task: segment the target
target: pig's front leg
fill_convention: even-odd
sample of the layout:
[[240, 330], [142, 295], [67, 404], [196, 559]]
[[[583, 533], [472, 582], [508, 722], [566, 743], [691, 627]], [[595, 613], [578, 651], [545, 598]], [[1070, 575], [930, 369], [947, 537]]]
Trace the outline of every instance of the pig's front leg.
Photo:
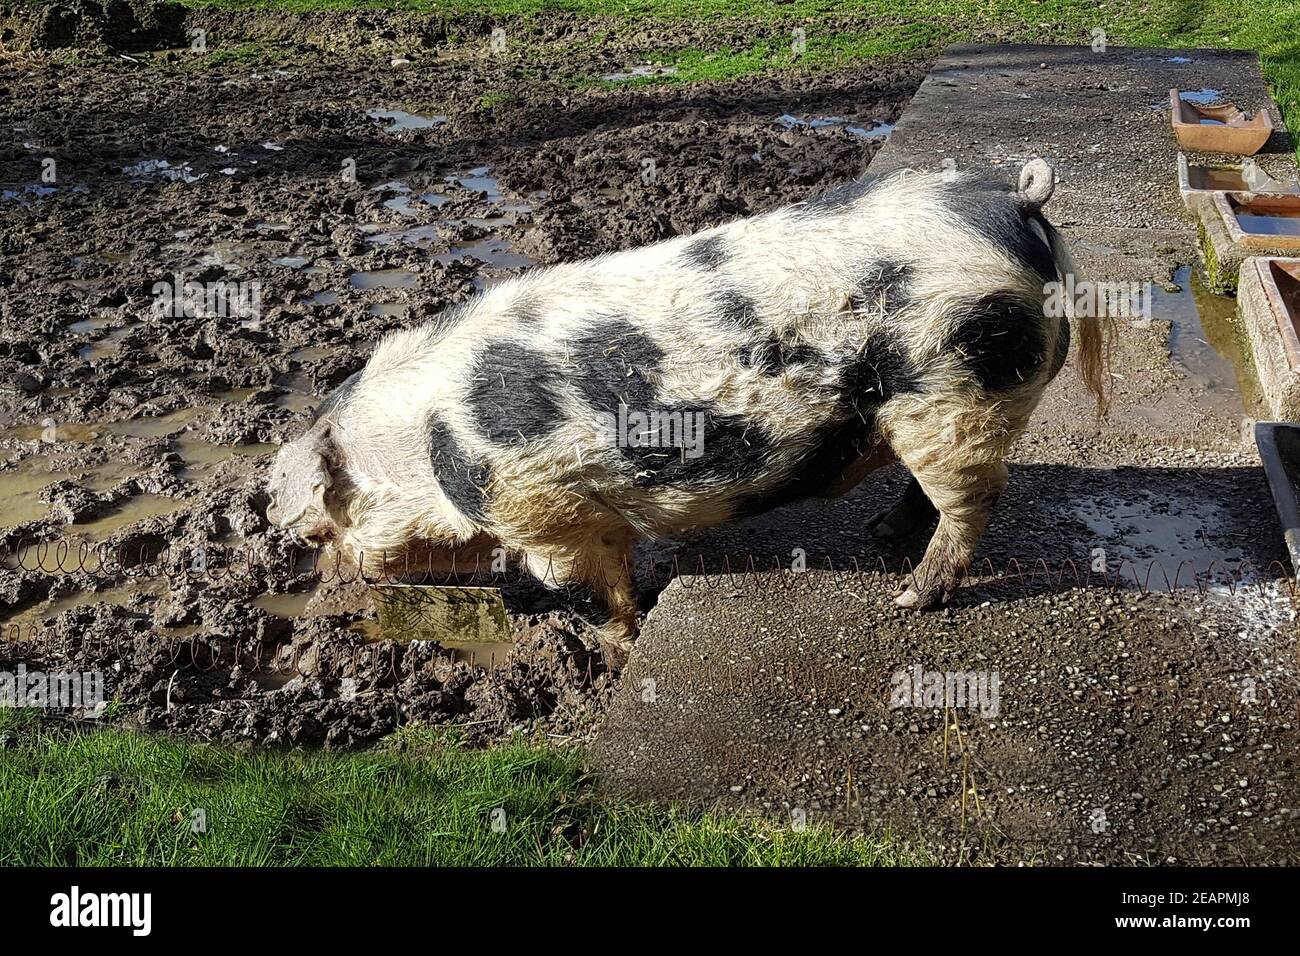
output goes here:
[[555, 586], [570, 583], [585, 584], [608, 609], [609, 619], [596, 633], [608, 666], [620, 670], [627, 662], [637, 634], [637, 605], [632, 575], [632, 546], [636, 535], [629, 529], [610, 529], [564, 548], [531, 546], [527, 552], [527, 561], [532, 573], [548, 585]]

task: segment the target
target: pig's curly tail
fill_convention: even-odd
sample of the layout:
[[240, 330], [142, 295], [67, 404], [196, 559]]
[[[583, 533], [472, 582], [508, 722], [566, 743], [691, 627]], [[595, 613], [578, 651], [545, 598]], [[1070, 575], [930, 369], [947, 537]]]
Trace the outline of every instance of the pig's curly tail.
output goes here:
[[1035, 158], [1023, 166], [1019, 175], [1018, 194], [1022, 201], [1038, 206], [1044, 205], [1053, 195], [1055, 184], [1055, 174], [1051, 166], [1043, 159]]

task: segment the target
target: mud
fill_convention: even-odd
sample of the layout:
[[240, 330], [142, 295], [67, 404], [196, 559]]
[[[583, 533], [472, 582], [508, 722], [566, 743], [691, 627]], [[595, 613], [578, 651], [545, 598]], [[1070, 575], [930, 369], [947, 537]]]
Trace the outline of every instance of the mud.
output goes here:
[[[924, 74], [920, 63], [712, 85], [575, 87], [572, 77], [615, 72], [630, 61], [622, 42], [595, 50], [543, 47], [544, 71], [492, 61], [485, 49], [453, 55], [431, 48], [416, 69], [391, 68], [388, 57], [301, 55], [280, 68], [225, 66], [199, 71], [178, 68], [180, 54], [104, 59], [85, 69], [57, 61], [0, 63], [0, 381], [0, 525], [6, 568], [0, 571], [0, 616], [8, 662], [105, 669], [123, 721], [208, 739], [360, 747], [412, 719], [460, 726], [477, 742], [537, 724], [559, 737], [583, 736], [602, 710], [611, 679], [591, 635], [601, 616], [585, 594], [513, 587], [506, 597], [515, 645], [504, 659], [473, 660], [434, 645], [380, 643], [366, 595], [312, 584], [280, 533], [266, 524], [261, 488], [274, 445], [295, 433], [320, 397], [362, 366], [378, 336], [429, 317], [518, 269], [634, 246], [791, 202], [860, 174]], [[113, 26], [98, 18], [101, 42], [139, 49], [168, 42], [157, 11]], [[154, 304], [188, 282], [228, 284], [229, 295], [165, 315]], [[790, 117], [836, 117], [832, 123], [787, 123]], [[505, 87], [511, 95], [484, 107], [484, 96]], [[45, 47], [63, 22], [51, 13]], [[421, 35], [436, 46], [437, 20]], [[83, 35], [64, 44], [94, 47]]]

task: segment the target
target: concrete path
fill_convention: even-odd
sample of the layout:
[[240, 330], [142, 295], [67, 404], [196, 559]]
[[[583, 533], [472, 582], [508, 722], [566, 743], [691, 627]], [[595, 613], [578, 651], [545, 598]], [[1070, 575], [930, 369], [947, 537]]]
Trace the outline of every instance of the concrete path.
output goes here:
[[[807, 572], [723, 576], [679, 575], [659, 596], [593, 751], [609, 785], [632, 795], [756, 808], [781, 820], [831, 821], [849, 827], [891, 826], [957, 858], [1012, 860], [1300, 861], [1300, 783], [1295, 610], [1287, 592], [1267, 572], [1230, 586], [1225, 567], [1283, 561], [1279, 531], [1253, 447], [1241, 434], [1253, 403], [1247, 365], [1233, 347], [1232, 304], [1198, 293], [1186, 267], [1195, 261], [1193, 225], [1180, 206], [1167, 105], [1169, 88], [1220, 90], [1247, 110], [1270, 106], [1255, 56], [1244, 53], [1050, 47], [953, 48], [937, 63], [870, 170], [996, 165], [1014, 171], [1035, 154], [1053, 162], [1061, 181], [1047, 213], [1069, 236], [1081, 266], [1092, 278], [1154, 281], [1158, 291], [1150, 327], [1124, 326], [1114, 358], [1115, 410], [1099, 425], [1071, 368], [1054, 383], [1016, 453], [1010, 484], [979, 554], [986, 576], [943, 612], [916, 616], [892, 608], [889, 577], [871, 570], [919, 558], [927, 537], [884, 549], [863, 532], [868, 517], [899, 493], [906, 476], [894, 468], [874, 475], [844, 501], [806, 504], [647, 550], [647, 584], [674, 559], [708, 567], [789, 564], [806, 554]], [[971, 675], [985, 705], [945, 710], [922, 692], [952, 671]], [[1097, 555], [1131, 586], [1117, 591], [1085, 577]], [[1279, 135], [1260, 162], [1273, 173], [1290, 166], [1286, 139]], [[862, 574], [824, 571], [857, 562]]]

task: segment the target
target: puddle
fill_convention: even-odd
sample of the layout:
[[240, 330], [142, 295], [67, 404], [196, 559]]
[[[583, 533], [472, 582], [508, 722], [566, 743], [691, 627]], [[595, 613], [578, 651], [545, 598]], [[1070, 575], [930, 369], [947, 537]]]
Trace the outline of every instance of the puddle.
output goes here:
[[259, 390], [257, 386], [249, 386], [222, 390], [215, 393], [215, 397], [222, 401], [232, 403], [241, 403]]
[[19, 638], [30, 637], [42, 630], [41, 621], [56, 617], [69, 610], [101, 604], [127, 606], [140, 597], [160, 597], [166, 584], [160, 578], [152, 581], [134, 582], [130, 585], [110, 587], [97, 592], [78, 591], [56, 597], [13, 614], [0, 613], [0, 621], [5, 622], [5, 636], [11, 635], [13, 626], [17, 625]]
[[26, 206], [34, 199], [39, 200], [52, 195], [57, 191], [56, 187], [42, 185], [38, 183], [30, 183], [17, 188], [0, 190], [0, 199], [14, 201]]
[[92, 520], [67, 526], [70, 533], [97, 541], [106, 539], [118, 531], [153, 517], [170, 514], [182, 509], [186, 503], [179, 499], [153, 494], [143, 494], [128, 499]]
[[1212, 410], [1231, 418], [1267, 418], [1265, 400], [1250, 362], [1242, 348], [1236, 317], [1236, 299], [1215, 295], [1205, 288], [1198, 271], [1187, 265], [1176, 271], [1174, 279], [1183, 291], [1171, 294], [1158, 288], [1153, 292], [1152, 317], [1172, 323], [1169, 345], [1172, 358], [1188, 377], [1206, 390], [1205, 402]]
[[166, 437], [182, 430], [201, 415], [201, 410], [196, 408], [184, 408], [162, 416], [152, 417], [143, 416], [120, 422], [116, 422], [97, 426], [105, 432], [121, 437], [154, 438]]
[[334, 305], [339, 302], [339, 296], [336, 292], [330, 291], [324, 291], [313, 294], [307, 301], [309, 305], [316, 306], [323, 306]]
[[[424, 246], [436, 244], [441, 241], [440, 234], [436, 226], [432, 225], [423, 225], [407, 229], [386, 231], [372, 231], [363, 226], [361, 231], [371, 233], [365, 236], [365, 241], [377, 245], [385, 246], [399, 243], [416, 246]], [[384, 228], [377, 224], [366, 224], [379, 229]]]
[[503, 198], [497, 179], [489, 175], [491, 166], [481, 166], [453, 173], [444, 178], [449, 182], [454, 182], [469, 190], [485, 194], [488, 202], [498, 205], [502, 204]]
[[[1095, 538], [1095, 546], [1105, 549], [1108, 569], [1112, 574], [1119, 570], [1126, 581], [1143, 585], [1150, 562], [1159, 562], [1150, 579], [1152, 588], [1165, 588], [1165, 574], [1172, 585], [1180, 563], [1187, 563], [1178, 583], [1180, 587], [1193, 587], [1192, 568], [1204, 575], [1214, 563], [1233, 569], [1249, 556], [1243, 547], [1235, 543], [1231, 520], [1219, 504], [1198, 498], [1168, 497], [1162, 493], [1142, 491], [1131, 497], [1083, 497], [1072, 499], [1069, 504], [1071, 513], [1085, 523]], [[1133, 562], [1122, 568], [1120, 562]]]
[[653, 64], [638, 64], [624, 70], [603, 74], [599, 77], [602, 81], [615, 83], [650, 77], [665, 77], [674, 76], [677, 72], [676, 67]]
[[324, 346], [309, 346], [294, 351], [289, 354], [288, 359], [294, 363], [313, 362], [331, 356], [337, 352], [336, 347]]
[[383, 131], [390, 134], [411, 130], [429, 129], [447, 123], [448, 117], [444, 115], [421, 115], [399, 110], [390, 110], [370, 109], [365, 112], [366, 116], [377, 121], [388, 120], [389, 124]]
[[[78, 348], [77, 353], [78, 357], [84, 361], [93, 361], [118, 354], [122, 341], [136, 329], [140, 327], [142, 323], [132, 323], [112, 331], [102, 338]], [[97, 320], [92, 319], [87, 321], [92, 323]], [[73, 323], [74, 327], [82, 323]]]
[[201, 265], [218, 265], [233, 271], [243, 272], [245, 262], [257, 255], [258, 249], [254, 243], [228, 240], [222, 240], [213, 243], [206, 251], [199, 261]]
[[41, 424], [11, 427], [0, 432], [0, 438], [26, 442], [35, 441], [47, 443], [69, 442], [78, 443], [88, 443], [97, 439], [100, 434], [96, 426], [71, 423], [59, 423], [51, 419], [44, 419]]
[[68, 330], [76, 334], [92, 334], [110, 326], [119, 319], [114, 315], [103, 315], [75, 321], [69, 324]]
[[825, 116], [803, 117], [790, 114], [783, 114], [776, 119], [777, 124], [788, 130], [798, 128], [815, 130], [840, 128], [861, 139], [874, 140], [883, 140], [894, 130], [894, 124], [875, 122], [869, 127], [856, 125], [846, 118], [835, 116]]
[[378, 303], [370, 305], [368, 309], [369, 314], [380, 317], [400, 318], [404, 316], [407, 309], [407, 304], [400, 302], [388, 302], [386, 303]]
[[397, 289], [415, 288], [418, 283], [418, 273], [404, 268], [373, 270], [352, 273], [348, 281], [351, 287], [359, 289], [390, 288]]
[[312, 410], [320, 400], [313, 396], [311, 378], [303, 371], [297, 371], [276, 377], [273, 381], [273, 386], [287, 391], [273, 398], [273, 403], [279, 407], [285, 408], [295, 413]]
[[312, 396], [296, 392], [290, 392], [275, 397], [272, 402], [278, 407], [284, 408], [296, 414], [313, 410], [319, 401]]
[[205, 174], [195, 174], [187, 162], [175, 167], [166, 159], [147, 159], [134, 164], [122, 167], [122, 172], [131, 178], [176, 181], [182, 181], [188, 183], [193, 183], [205, 178]]
[[50, 505], [40, 501], [40, 492], [51, 484], [69, 477], [65, 472], [42, 471], [29, 460], [11, 469], [0, 472], [0, 528], [8, 528], [45, 517]]
[[487, 237], [482, 239], [465, 242], [453, 243], [447, 252], [437, 254], [432, 257], [435, 261], [445, 265], [472, 257], [482, 261], [492, 268], [507, 269], [535, 266], [535, 261], [529, 257], [513, 251], [508, 242], [497, 237]]
[[[269, 443], [253, 443], [235, 446], [219, 445], [196, 439], [182, 438], [174, 441], [172, 447], [186, 465], [198, 468], [241, 457], [253, 458], [275, 453], [279, 446]], [[181, 476], [187, 478], [186, 469], [182, 469]]]
[[277, 617], [289, 619], [295, 619], [301, 617], [304, 613], [308, 604], [314, 595], [312, 591], [297, 593], [273, 594], [262, 594], [253, 600], [254, 605]]
[[297, 269], [303, 268], [309, 261], [308, 257], [298, 256], [285, 256], [283, 257], [275, 258], [271, 260], [272, 264]]

